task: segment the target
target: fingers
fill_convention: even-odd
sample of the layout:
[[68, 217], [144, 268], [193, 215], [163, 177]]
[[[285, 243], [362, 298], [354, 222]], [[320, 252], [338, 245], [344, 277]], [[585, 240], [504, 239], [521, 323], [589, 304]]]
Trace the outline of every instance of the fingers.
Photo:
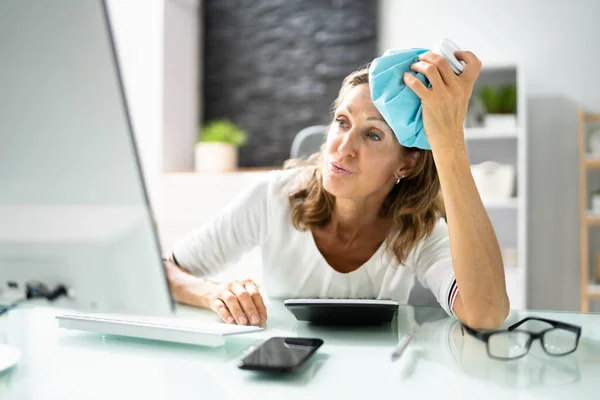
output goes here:
[[210, 307], [213, 310], [227, 323], [232, 323], [236, 322], [241, 325], [251, 324], [256, 325], [266, 322], [267, 318], [266, 306], [255, 283], [251, 280], [235, 281], [228, 284], [227, 287], [217, 293], [211, 296]]
[[[422, 62], [428, 63], [434, 66], [438, 73], [441, 77], [445, 85], [450, 85], [456, 82], [456, 75], [453, 70], [446, 58], [438, 54], [431, 52], [426, 52], [418, 56], [418, 60]], [[432, 84], [435, 87], [434, 81]], [[429, 80], [429, 75], [426, 75], [428, 78]]]
[[472, 52], [468, 51], [458, 51], [454, 53], [456, 57], [459, 61], [463, 61], [466, 64], [463, 72], [461, 75], [461, 79], [467, 80], [468, 82], [473, 83], [477, 80], [482, 67], [482, 63]]
[[255, 306], [259, 314], [261, 324], [262, 323], [266, 322], [267, 318], [267, 314], [266, 307], [263, 301], [263, 299], [256, 285], [253, 281], [249, 280], [245, 282], [244, 286], [247, 291], [252, 299]]
[[[224, 290], [216, 296], [216, 300], [221, 300], [225, 305], [237, 323], [241, 325], [248, 325], [248, 320], [244, 314], [244, 311], [238, 300], [237, 296], [229, 290]], [[224, 321], [228, 322], [227, 320]]]
[[414, 71], [425, 75], [431, 84], [433, 88], [440, 87], [445, 84], [437, 67], [433, 64], [429, 62], [423, 61], [419, 61], [413, 64], [409, 67]]
[[230, 313], [228, 308], [222, 300], [218, 298], [216, 298], [211, 301], [211, 309], [217, 313], [221, 318], [221, 319], [227, 323], [231, 324], [235, 322], [235, 320], [231, 313]]
[[481, 61], [470, 51], [456, 51], [455, 55], [459, 61], [463, 61], [465, 64], [464, 70], [460, 76], [456, 76], [448, 62], [443, 56], [430, 52], [424, 53], [418, 56], [419, 61], [411, 65], [411, 69], [416, 72], [423, 74], [428, 79], [431, 84], [431, 89], [427, 88], [422, 82], [410, 73], [404, 74], [404, 83], [418, 95], [421, 100], [427, 100], [428, 96], [438, 88], [446, 86], [449, 92], [455, 97], [460, 93], [470, 96], [473, 86], [479, 75], [482, 65]]
[[407, 86], [422, 100], [426, 98], [429, 93], [430, 89], [425, 86], [419, 79], [412, 74], [407, 71], [403, 76], [404, 81]]
[[231, 292], [236, 296], [243, 311], [246, 315], [252, 325], [256, 325], [260, 324], [261, 320], [259, 313], [250, 294], [243, 283], [239, 282], [233, 282], [228, 285]]

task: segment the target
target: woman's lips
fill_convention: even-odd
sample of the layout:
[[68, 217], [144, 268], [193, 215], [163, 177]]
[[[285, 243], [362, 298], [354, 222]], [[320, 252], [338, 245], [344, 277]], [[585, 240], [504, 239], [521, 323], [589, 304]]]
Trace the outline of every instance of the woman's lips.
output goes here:
[[331, 168], [330, 169], [334, 174], [342, 176], [347, 176], [352, 174], [353, 172], [350, 170], [337, 163], [333, 162], [331, 163], [330, 164]]

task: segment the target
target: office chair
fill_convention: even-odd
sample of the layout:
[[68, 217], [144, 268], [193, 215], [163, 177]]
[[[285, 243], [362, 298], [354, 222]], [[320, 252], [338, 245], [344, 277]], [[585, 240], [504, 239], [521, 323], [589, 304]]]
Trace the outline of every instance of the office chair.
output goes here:
[[297, 133], [292, 143], [290, 155], [291, 158], [300, 158], [309, 156], [319, 151], [321, 146], [324, 142], [328, 127], [325, 125], [315, 125], [304, 128]]
[[428, 289], [421, 285], [422, 284], [415, 278], [415, 284], [413, 287], [409, 296], [408, 303], [413, 306], [426, 306], [430, 307], [434, 306], [439, 307], [439, 303], [433, 293]]

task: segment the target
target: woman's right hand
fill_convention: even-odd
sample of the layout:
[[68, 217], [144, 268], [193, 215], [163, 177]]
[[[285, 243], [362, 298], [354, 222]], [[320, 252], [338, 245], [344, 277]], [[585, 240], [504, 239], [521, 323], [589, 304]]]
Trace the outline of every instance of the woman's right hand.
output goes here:
[[234, 281], [216, 288], [212, 292], [205, 295], [208, 306], [220, 316], [222, 320], [228, 323], [236, 323], [242, 325], [258, 325], [267, 321], [267, 316], [265, 304], [256, 284], [250, 278], [242, 281]]
[[171, 292], [176, 301], [182, 303], [200, 307], [210, 308], [214, 311], [227, 323], [237, 323], [241, 325], [258, 325], [267, 321], [266, 308], [262, 297], [256, 285], [252, 280], [234, 281], [224, 285], [219, 283], [209, 281], [194, 276], [179, 267], [172, 260], [165, 260], [164, 263]]

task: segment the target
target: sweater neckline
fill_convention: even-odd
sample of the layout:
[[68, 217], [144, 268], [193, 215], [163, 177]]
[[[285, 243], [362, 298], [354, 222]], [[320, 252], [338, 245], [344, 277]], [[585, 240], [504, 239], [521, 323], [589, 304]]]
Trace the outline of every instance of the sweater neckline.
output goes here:
[[374, 253], [370, 257], [370, 258], [357, 268], [355, 270], [348, 272], [340, 272], [331, 266], [324, 256], [321, 252], [317, 245], [313, 234], [311, 230], [304, 232], [308, 235], [308, 239], [311, 245], [318, 255], [323, 263], [330, 269], [332, 273], [337, 274], [340, 276], [351, 276], [354, 274], [361, 274], [367, 270], [370, 265], [372, 265], [375, 259], [380, 256], [381, 252], [385, 249], [387, 240], [384, 239], [383, 241]]

